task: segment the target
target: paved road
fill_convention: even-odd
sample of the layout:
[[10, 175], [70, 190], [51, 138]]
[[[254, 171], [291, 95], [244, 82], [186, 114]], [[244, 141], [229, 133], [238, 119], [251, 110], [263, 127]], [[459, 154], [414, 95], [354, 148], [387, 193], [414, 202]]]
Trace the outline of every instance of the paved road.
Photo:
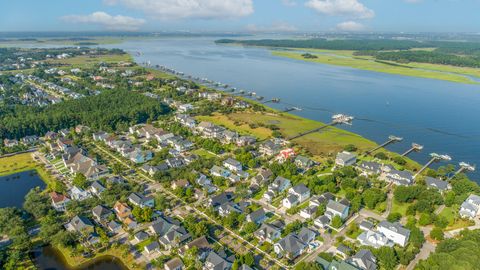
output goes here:
[[[189, 209], [194, 211], [219, 227], [226, 231], [234, 237], [238, 239], [242, 240], [242, 242], [263, 255], [269, 260], [274, 262], [278, 265], [284, 268], [290, 268], [275, 258], [272, 257], [267, 253], [255, 246], [233, 231], [223, 226], [215, 220], [210, 217], [203, 212], [194, 207], [190, 207], [187, 202], [177, 196], [168, 190], [164, 189], [162, 186], [158, 186], [162, 191], [183, 202], [186, 206], [188, 211]], [[94, 143], [93, 144], [95, 147], [109, 156], [113, 158], [123, 165], [130, 169], [135, 169], [129, 164], [125, 162], [109, 152], [109, 151], [98, 145]], [[137, 173], [146, 180], [151, 181], [149, 182], [158, 183], [154, 179], [146, 175], [142, 171]]]

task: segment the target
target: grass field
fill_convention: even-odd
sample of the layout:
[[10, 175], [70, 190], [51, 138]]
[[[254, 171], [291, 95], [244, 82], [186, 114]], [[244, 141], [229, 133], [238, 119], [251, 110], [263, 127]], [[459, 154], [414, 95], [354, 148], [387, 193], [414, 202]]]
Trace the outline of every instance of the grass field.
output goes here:
[[449, 230], [453, 230], [467, 227], [475, 224], [474, 223], [473, 221], [460, 219], [458, 215], [458, 207], [459, 206], [455, 207], [451, 206], [453, 207], [445, 207], [439, 215], [445, 217], [449, 222], [447, 229], [446, 227], [447, 232]]
[[352, 51], [324, 50], [317, 50], [313, 49], [305, 50], [301, 51], [309, 51], [318, 57], [306, 59], [302, 55], [303, 52], [288, 50], [290, 51], [280, 51], [278, 50], [272, 51], [272, 55], [311, 62], [356, 68], [359, 69], [386, 73], [425, 78], [442, 80], [454, 82], [472, 84], [477, 83], [464, 75], [471, 76], [480, 77], [480, 69], [455, 67], [443, 65], [415, 63], [403, 64], [402, 65], [392, 62], [389, 64], [376, 62], [373, 57], [367, 56], [354, 56]]
[[45, 169], [43, 166], [35, 162], [32, 157], [30, 153], [24, 153], [8, 157], [0, 158], [0, 176], [3, 176], [25, 171], [36, 170], [43, 181], [48, 185], [50, 185], [55, 181]]
[[412, 204], [404, 203], [399, 203], [394, 200], [393, 198], [392, 205], [391, 213], [399, 213], [403, 216], [406, 216], [406, 211], [409, 205], [411, 205]]
[[108, 54], [110, 55], [92, 56], [77, 56], [65, 59], [51, 59], [46, 62], [54, 64], [67, 64], [71, 65], [70, 67], [84, 68], [91, 67], [93, 64], [101, 62], [110, 63], [114, 63], [122, 61], [129, 62], [133, 62], [132, 56], [128, 54], [123, 54], [119, 55], [115, 54]]

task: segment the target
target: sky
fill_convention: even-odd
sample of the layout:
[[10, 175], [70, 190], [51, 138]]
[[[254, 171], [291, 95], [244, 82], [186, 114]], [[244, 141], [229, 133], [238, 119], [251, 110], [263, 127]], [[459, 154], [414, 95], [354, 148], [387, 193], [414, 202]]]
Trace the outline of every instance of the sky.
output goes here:
[[179, 31], [206, 32], [284, 32], [303, 31], [314, 32], [333, 31], [366, 32], [480, 32], [480, 0], [0, 0], [0, 32], [21, 31]]

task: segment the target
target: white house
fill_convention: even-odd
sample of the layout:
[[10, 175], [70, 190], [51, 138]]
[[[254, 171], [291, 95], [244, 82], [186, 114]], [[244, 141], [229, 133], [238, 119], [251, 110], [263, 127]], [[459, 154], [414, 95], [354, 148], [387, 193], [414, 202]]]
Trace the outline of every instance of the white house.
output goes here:
[[223, 162], [223, 166], [232, 171], [239, 172], [237, 171], [242, 171], [242, 166], [240, 162], [234, 159], [230, 158], [228, 158]]
[[303, 184], [299, 184], [295, 186], [290, 188], [288, 192], [289, 194], [294, 195], [298, 197], [299, 203], [301, 203], [305, 201], [309, 198], [310, 198], [310, 190]]
[[341, 167], [354, 165], [356, 162], [356, 155], [346, 151], [345, 151], [338, 153], [336, 157], [335, 162], [336, 165]]
[[401, 245], [399, 246], [405, 247], [409, 238], [410, 232], [410, 230], [406, 229], [399, 223], [392, 223], [387, 221], [383, 221], [378, 224], [377, 229], [378, 231], [382, 233], [390, 240], [396, 244]]
[[467, 218], [472, 219], [476, 217], [479, 211], [480, 207], [480, 196], [473, 194], [471, 194], [462, 204], [460, 208], [459, 213], [462, 218]]
[[349, 208], [350, 207], [339, 202], [331, 200], [328, 201], [326, 208], [325, 215], [331, 220], [332, 220], [334, 216], [340, 216], [341, 219], [344, 220], [348, 217]]
[[289, 209], [293, 207], [298, 205], [300, 203], [299, 198], [298, 196], [291, 194], [290, 193], [287, 197], [282, 200], [282, 203], [285, 208]]

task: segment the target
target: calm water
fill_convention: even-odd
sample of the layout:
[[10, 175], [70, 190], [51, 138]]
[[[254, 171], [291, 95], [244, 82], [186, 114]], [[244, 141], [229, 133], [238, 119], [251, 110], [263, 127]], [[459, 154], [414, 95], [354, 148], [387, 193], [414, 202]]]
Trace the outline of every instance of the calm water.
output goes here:
[[[360, 134], [381, 144], [390, 135], [404, 136], [404, 142], [386, 147], [392, 151], [403, 152], [414, 142], [426, 145], [423, 153], [414, 153], [409, 156], [420, 162], [427, 162], [429, 153], [433, 152], [449, 154], [453, 157], [453, 164], [463, 161], [475, 164], [480, 164], [480, 95], [480, 86], [452, 83], [444, 81], [392, 75], [349, 68], [318, 64], [272, 56], [268, 50], [263, 48], [247, 48], [239, 46], [216, 45], [213, 38], [168, 38], [153, 40], [138, 40], [112, 45], [133, 52], [141, 51], [142, 55], [135, 58], [140, 62], [148, 60], [153, 64], [164, 65], [195, 76], [204, 77], [231, 85], [237, 88], [255, 92], [261, 96], [281, 98], [284, 103], [271, 105], [276, 108], [282, 109], [295, 104], [305, 109], [295, 114], [309, 118], [326, 122], [330, 120], [332, 113], [347, 113], [356, 117], [353, 126], [344, 128]], [[480, 177], [480, 173], [470, 175], [476, 180]]]
[[35, 171], [27, 171], [0, 177], [0, 208], [7, 207], [17, 207], [21, 208], [23, 204], [25, 195], [29, 192], [32, 188], [39, 187], [43, 189], [46, 185]]
[[83, 267], [78, 268], [74, 268], [68, 267], [63, 259], [62, 255], [58, 253], [55, 249], [47, 246], [47, 247], [37, 250], [33, 253], [34, 260], [36, 265], [39, 270], [127, 270], [128, 268], [123, 265], [119, 260], [113, 257], [103, 257], [93, 261], [87, 265]]

